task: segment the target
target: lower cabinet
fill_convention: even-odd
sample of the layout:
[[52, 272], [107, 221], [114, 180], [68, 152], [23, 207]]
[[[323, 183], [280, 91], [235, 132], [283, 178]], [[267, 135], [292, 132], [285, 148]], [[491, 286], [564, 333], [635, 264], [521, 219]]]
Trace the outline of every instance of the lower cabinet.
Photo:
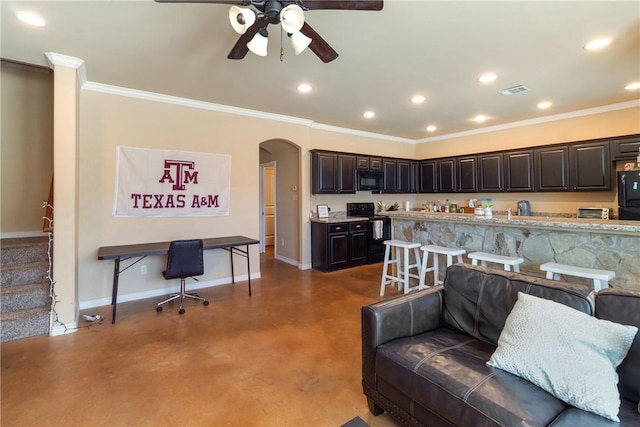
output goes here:
[[342, 222], [325, 222], [313, 221], [311, 238], [312, 240], [312, 267], [324, 271], [328, 271], [351, 267], [366, 264], [367, 260], [367, 235], [368, 231], [367, 220], [362, 221]]

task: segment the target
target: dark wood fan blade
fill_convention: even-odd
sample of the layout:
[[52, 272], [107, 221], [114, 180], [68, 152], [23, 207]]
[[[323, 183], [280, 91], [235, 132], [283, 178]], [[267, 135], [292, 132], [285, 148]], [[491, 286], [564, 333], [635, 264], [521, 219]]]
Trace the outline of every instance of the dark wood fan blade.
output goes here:
[[269, 22], [265, 20], [258, 20], [255, 24], [248, 28], [246, 32], [240, 36], [238, 40], [231, 50], [227, 57], [229, 59], [237, 59], [235, 60], [243, 59], [249, 51], [247, 45], [261, 28], [265, 28]]
[[339, 55], [312, 27], [305, 22], [301, 30], [303, 34], [312, 39], [309, 48], [325, 63], [330, 62], [336, 59]]
[[302, 7], [311, 10], [327, 9], [340, 10], [367, 10], [378, 11], [383, 9], [383, 0], [302, 0]]

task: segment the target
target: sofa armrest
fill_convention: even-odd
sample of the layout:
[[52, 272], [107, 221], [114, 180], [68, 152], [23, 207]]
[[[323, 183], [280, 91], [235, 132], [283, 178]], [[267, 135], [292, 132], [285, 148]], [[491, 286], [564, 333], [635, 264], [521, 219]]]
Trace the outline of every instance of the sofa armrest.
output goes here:
[[413, 336], [442, 327], [443, 289], [442, 285], [364, 306], [361, 310], [362, 318], [362, 343], [363, 381], [368, 382], [371, 386], [375, 386], [375, 357], [377, 347], [382, 344], [400, 338]]

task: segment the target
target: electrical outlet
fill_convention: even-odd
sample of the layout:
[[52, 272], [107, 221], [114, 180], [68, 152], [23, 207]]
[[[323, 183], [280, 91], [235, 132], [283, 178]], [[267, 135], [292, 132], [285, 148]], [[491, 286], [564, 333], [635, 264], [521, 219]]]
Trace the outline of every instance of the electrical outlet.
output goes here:
[[141, 265], [140, 267], [140, 271], [141, 275], [146, 275], [147, 273], [147, 266], [145, 265]]
[[283, 238], [281, 241], [281, 246], [285, 247], [283, 246], [285, 246], [285, 241]]

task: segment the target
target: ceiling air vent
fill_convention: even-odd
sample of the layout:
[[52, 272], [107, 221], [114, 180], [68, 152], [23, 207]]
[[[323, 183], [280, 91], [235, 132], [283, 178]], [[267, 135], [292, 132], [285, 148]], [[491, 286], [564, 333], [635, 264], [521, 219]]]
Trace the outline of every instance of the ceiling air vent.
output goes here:
[[505, 89], [498, 91], [498, 93], [504, 96], [508, 96], [528, 91], [531, 89], [526, 86], [522, 85], [517, 86]]

